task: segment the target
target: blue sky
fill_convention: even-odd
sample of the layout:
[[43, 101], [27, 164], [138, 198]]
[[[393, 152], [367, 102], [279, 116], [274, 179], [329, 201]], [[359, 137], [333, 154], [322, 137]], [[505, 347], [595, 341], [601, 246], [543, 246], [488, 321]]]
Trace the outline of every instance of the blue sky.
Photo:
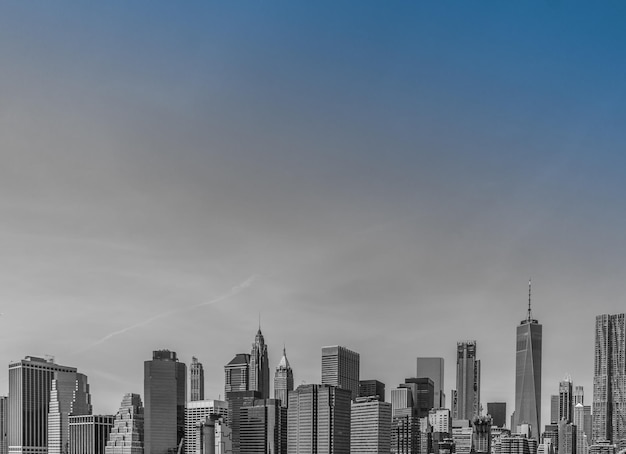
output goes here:
[[[533, 278], [534, 314], [544, 325], [543, 424], [548, 420], [549, 398], [566, 372], [591, 395], [594, 316], [623, 311], [626, 228], [624, 163], [626, 6], [622, 3], [544, 2], [203, 2], [179, 4], [165, 2], [29, 3], [14, 1], [0, 4], [0, 251], [0, 296], [4, 341], [0, 347], [5, 363], [29, 355], [54, 354], [59, 363], [76, 366], [90, 377], [95, 412], [115, 412], [124, 392], [142, 392], [142, 364], [154, 349], [171, 348], [188, 364], [194, 354], [205, 364], [209, 398], [223, 393], [223, 365], [253, 342], [259, 312], [273, 365], [278, 363], [284, 341], [298, 383], [319, 381], [322, 345], [342, 344], [361, 353], [363, 378], [378, 378], [390, 389], [415, 373], [415, 356], [443, 356], [446, 360], [446, 395], [454, 385], [455, 341], [476, 338], [483, 365], [483, 402], [504, 400], [513, 405], [515, 327], [525, 315], [528, 277]], [[7, 376], [0, 378], [0, 389], [7, 389]]]

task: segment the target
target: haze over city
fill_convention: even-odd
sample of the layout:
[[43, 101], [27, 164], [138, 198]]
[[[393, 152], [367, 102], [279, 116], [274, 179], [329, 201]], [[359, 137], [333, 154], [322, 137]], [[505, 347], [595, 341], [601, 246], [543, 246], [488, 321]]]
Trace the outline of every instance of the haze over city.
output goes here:
[[[415, 374], [416, 356], [444, 356], [446, 395], [454, 386], [456, 341], [475, 340], [482, 365], [482, 402], [506, 401], [509, 414], [513, 410], [516, 326], [526, 317], [529, 277], [532, 281], [532, 312], [543, 326], [543, 422], [549, 414], [549, 397], [567, 373], [591, 400], [595, 315], [624, 312], [626, 232], [624, 156], [626, 109], [624, 2], [570, 2], [344, 3], [241, 2], [176, 4], [163, 2], [33, 3], [8, 1], [0, 4], [0, 138], [0, 325], [5, 341], [0, 343], [0, 357], [6, 365], [27, 355], [50, 355], [88, 375], [95, 413], [115, 413], [125, 392], [143, 392], [143, 364], [157, 348], [174, 350], [187, 365], [195, 355], [205, 366], [207, 398], [224, 397], [224, 365], [238, 352], [249, 352], [260, 319], [273, 371], [285, 345], [297, 384], [320, 382], [320, 347], [340, 344], [360, 353], [362, 379], [379, 379], [390, 389]], [[7, 394], [7, 373], [0, 375], [0, 394]]]

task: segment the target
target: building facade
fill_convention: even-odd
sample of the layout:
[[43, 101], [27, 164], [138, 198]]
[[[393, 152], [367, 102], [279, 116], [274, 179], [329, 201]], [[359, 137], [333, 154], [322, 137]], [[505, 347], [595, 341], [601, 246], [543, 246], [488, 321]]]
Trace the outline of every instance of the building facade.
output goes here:
[[476, 341], [457, 342], [457, 355], [456, 390], [453, 409], [453, 419], [462, 419], [469, 420], [480, 414], [480, 360], [476, 359], [477, 347]]
[[504, 428], [506, 424], [506, 402], [487, 402], [487, 413], [491, 416], [493, 421], [493, 425], [497, 427]]
[[[184, 452], [187, 454], [195, 454], [200, 447], [200, 444], [197, 435], [197, 428], [198, 424], [211, 418], [211, 416], [220, 416], [227, 420], [228, 410], [228, 402], [219, 400], [195, 400], [197, 401], [188, 402], [185, 407], [185, 435]], [[214, 422], [211, 426], [215, 427]]]
[[228, 364], [224, 366], [225, 372], [225, 396], [230, 392], [239, 391], [249, 391], [250, 355], [240, 353], [235, 356]]
[[8, 400], [8, 396], [0, 396], [0, 454], [8, 454], [7, 432], [8, 430], [7, 424], [8, 420], [7, 410]]
[[144, 408], [139, 394], [128, 393], [124, 395], [110, 431], [107, 443], [105, 449], [105, 454], [144, 454]]
[[377, 380], [360, 380], [359, 385], [359, 392], [358, 397], [374, 397], [380, 401], [385, 401], [385, 384]]
[[353, 454], [389, 454], [391, 445], [391, 435], [392, 407], [391, 403], [380, 401], [376, 398], [362, 397], [352, 403], [351, 410], [351, 431], [350, 452]]
[[435, 408], [446, 408], [444, 388], [444, 359], [440, 357], [418, 357], [417, 360], [416, 377], [429, 377], [433, 382], [435, 397], [434, 404]]
[[287, 454], [287, 408], [281, 405], [281, 401], [274, 399], [260, 399], [254, 401], [252, 405], [242, 407], [240, 414], [240, 450], [241, 454]]
[[269, 371], [268, 350], [260, 327], [259, 326], [251, 351], [250, 360], [249, 389], [260, 393], [263, 399], [270, 399], [270, 384]]
[[167, 454], [176, 453], [184, 435], [184, 422], [186, 391], [186, 365], [179, 361], [175, 352], [167, 350], [158, 350], [153, 352], [153, 359], [144, 362], [144, 396], [145, 400], [144, 423], [144, 447], [147, 454]]
[[350, 390], [352, 400], [358, 397], [360, 376], [360, 354], [341, 346], [322, 347], [322, 384], [334, 386], [344, 389]]
[[69, 454], [105, 454], [105, 450], [110, 432], [113, 427], [115, 417], [111, 415], [81, 415], [79, 416], [69, 416]]
[[192, 357], [192, 362], [189, 369], [190, 373], [190, 401], [199, 401], [204, 400], [204, 371], [202, 363], [200, 363], [196, 357]]
[[91, 399], [87, 377], [83, 374], [75, 372], [55, 372], [55, 377], [52, 381], [51, 385], [49, 410], [48, 417], [48, 454], [66, 454], [69, 450], [68, 446], [69, 442], [69, 417], [79, 415], [90, 415], [92, 411]]
[[566, 377], [567, 378], [559, 383], [559, 422], [564, 420], [568, 423], [571, 423], [573, 420], [573, 388], [572, 384], [571, 379]]
[[288, 394], [294, 390], [294, 381], [292, 369], [286, 355], [286, 349], [283, 347], [283, 354], [274, 375], [274, 398], [280, 400], [282, 406], [287, 407], [288, 405]]

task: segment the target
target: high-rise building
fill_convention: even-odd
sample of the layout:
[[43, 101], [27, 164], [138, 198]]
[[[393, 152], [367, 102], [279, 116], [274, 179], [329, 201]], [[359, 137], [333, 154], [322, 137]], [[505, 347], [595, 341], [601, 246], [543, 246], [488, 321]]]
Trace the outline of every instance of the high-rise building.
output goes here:
[[391, 390], [392, 418], [391, 437], [391, 446], [390, 450], [392, 454], [420, 454], [421, 437], [419, 419], [416, 412], [413, 400], [413, 392], [410, 386], [408, 387], [401, 387]]
[[433, 381], [427, 377], [423, 377], [421, 378], [406, 378], [404, 384], [400, 384], [399, 387], [405, 387], [411, 389], [413, 396], [413, 404], [418, 418], [422, 418], [428, 416], [429, 412], [434, 406], [434, 390]]
[[550, 423], [553, 424], [558, 424], [559, 420], [559, 416], [560, 408], [559, 410], [560, 402], [559, 403], [560, 398], [559, 395], [551, 395], [551, 401], [550, 399], [551, 404], [550, 407], [551, 411], [550, 416]]
[[464, 419], [469, 420], [480, 414], [480, 361], [476, 357], [476, 352], [477, 348], [476, 341], [457, 342], [457, 352], [456, 395], [456, 404], [453, 409], [453, 419]]
[[444, 377], [444, 359], [440, 357], [418, 357], [417, 360], [416, 377], [429, 377], [433, 382], [435, 397], [434, 404], [435, 408], [445, 408]]
[[158, 350], [153, 352], [153, 359], [144, 362], [144, 396], [145, 400], [144, 427], [144, 445], [146, 454], [166, 454], [176, 452], [184, 436], [184, 420], [186, 389], [186, 365], [179, 361], [175, 352], [167, 350]]
[[8, 418], [7, 414], [8, 396], [0, 396], [0, 454], [8, 454], [7, 433], [7, 426]]
[[383, 402], [385, 401], [385, 384], [377, 380], [360, 380], [359, 385], [359, 393], [358, 397], [371, 397]]
[[248, 391], [232, 391], [226, 393], [226, 400], [228, 404], [228, 414], [227, 423], [231, 430], [232, 448], [232, 454], [239, 454], [242, 452], [240, 448], [241, 424], [241, 411], [242, 407], [254, 405], [255, 400], [261, 399], [261, 392], [250, 390]]
[[288, 405], [288, 395], [294, 388], [294, 383], [293, 372], [286, 355], [286, 349], [283, 347], [283, 354], [274, 375], [274, 398], [280, 400], [282, 406], [287, 407]]
[[575, 406], [580, 403], [580, 404], [584, 405], [584, 387], [579, 385], [578, 385], [574, 387], [573, 396], [573, 405]]
[[350, 390], [324, 384], [307, 384], [298, 386], [289, 396], [288, 419], [288, 454], [350, 454], [351, 396]]
[[269, 366], [267, 345], [265, 344], [263, 335], [259, 326], [252, 348], [250, 358], [249, 390], [261, 392], [262, 399], [270, 399], [270, 391]]
[[190, 401], [199, 401], [204, 400], [204, 372], [202, 363], [200, 363], [196, 357], [192, 357], [192, 362], [189, 369], [190, 373]]
[[359, 391], [360, 355], [342, 346], [331, 346], [322, 348], [322, 384], [325, 384], [342, 388], [347, 389], [351, 391], [351, 399], [354, 400], [358, 395]]
[[570, 422], [565, 419], [561, 419], [558, 425], [559, 429], [558, 444], [558, 454], [576, 454], [577, 450], [576, 441], [577, 441], [576, 432], [576, 427]]
[[472, 445], [472, 453], [482, 453], [489, 454], [491, 451], [491, 442], [492, 438], [491, 434], [491, 430], [493, 423], [493, 419], [488, 415], [475, 417], [472, 421], [473, 434]]
[[105, 454], [144, 454], [144, 408], [139, 394], [128, 393], [124, 395], [110, 431], [107, 443], [105, 450]]
[[626, 314], [611, 315], [604, 314], [596, 317], [595, 336], [595, 352], [593, 392], [592, 431], [593, 444], [597, 444], [600, 440], [607, 440], [617, 446], [618, 452], [626, 447]]
[[571, 378], [567, 377], [559, 383], [559, 422], [564, 421], [571, 423], [573, 419], [573, 400], [572, 385]]
[[430, 410], [428, 416], [429, 424], [432, 428], [433, 433], [437, 433], [442, 434], [442, 436], [448, 437], [451, 435], [451, 431], [452, 423], [450, 410], [445, 408], [439, 408]]
[[235, 356], [228, 364], [224, 366], [225, 372], [225, 395], [234, 391], [249, 391], [250, 355], [241, 353]]
[[470, 454], [473, 447], [473, 429], [470, 420], [464, 419], [453, 419], [452, 424], [452, 435], [455, 445], [455, 452], [458, 454]]
[[578, 403], [574, 406], [573, 415], [573, 423], [575, 428], [576, 444], [576, 454], [587, 454], [588, 448], [586, 436], [584, 432], [584, 407], [582, 403]]
[[[212, 416], [216, 416], [227, 417], [228, 413], [228, 402], [219, 400], [198, 400], [196, 401], [188, 402], [185, 407], [185, 437], [184, 450], [186, 454], [195, 454], [199, 448], [199, 441], [197, 438], [197, 426], [200, 422], [208, 419]], [[216, 426], [213, 422], [213, 428]]]
[[82, 415], [78, 416], [69, 416], [69, 447], [68, 454], [105, 454], [105, 450], [110, 431], [112, 429], [115, 417], [111, 415]]
[[392, 413], [392, 404], [381, 401], [376, 398], [362, 397], [352, 403], [351, 410], [351, 431], [350, 452], [353, 454], [390, 454], [390, 444]]
[[52, 382], [60, 373], [76, 374], [76, 368], [55, 364], [53, 359], [45, 359], [32, 356], [28, 356], [23, 360], [9, 364], [9, 390], [7, 416], [8, 420], [8, 432], [7, 436], [8, 450], [9, 454], [48, 454], [48, 420]]
[[503, 436], [500, 438], [501, 448], [501, 454], [537, 454], [537, 450], [538, 444], [537, 440], [533, 438], [529, 438], [519, 434], [513, 434], [509, 436]]
[[524, 423], [530, 424], [532, 437], [539, 441], [541, 418], [541, 386], [542, 364], [542, 325], [532, 317], [531, 308], [531, 285], [529, 280], [529, 292], [527, 317], [520, 324], [517, 328], [516, 339], [516, 369], [515, 392], [515, 420], [513, 428]]
[[506, 402], [488, 402], [487, 405], [487, 413], [491, 416], [493, 421], [493, 425], [497, 427], [505, 427], [506, 421]]
[[49, 410], [48, 417], [48, 454], [64, 454], [68, 452], [69, 434], [69, 416], [88, 415], [92, 413], [91, 399], [87, 377], [83, 374], [72, 372], [55, 372], [55, 377], [52, 381], [51, 385]]
[[242, 407], [240, 415], [240, 452], [244, 454], [287, 454], [287, 408], [281, 405], [280, 401], [276, 399], [260, 399], [254, 401], [252, 405]]

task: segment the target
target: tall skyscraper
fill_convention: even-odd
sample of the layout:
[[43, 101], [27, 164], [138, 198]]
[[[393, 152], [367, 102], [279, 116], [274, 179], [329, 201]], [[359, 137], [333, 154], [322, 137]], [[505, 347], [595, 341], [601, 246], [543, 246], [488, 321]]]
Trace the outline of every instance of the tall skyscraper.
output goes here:
[[351, 391], [351, 399], [354, 400], [358, 395], [359, 390], [360, 356], [359, 354], [344, 347], [340, 346], [322, 347], [322, 384], [335, 386]]
[[593, 444], [603, 440], [607, 440], [618, 446], [618, 452], [626, 447], [626, 335], [625, 314], [610, 315], [604, 314], [596, 317], [595, 336], [595, 352], [593, 392], [592, 431]]
[[551, 408], [550, 417], [550, 423], [553, 424], [558, 424], [559, 418], [559, 395], [550, 395], [551, 398], [550, 403], [551, 401], [550, 410]]
[[417, 360], [416, 377], [429, 377], [433, 382], [435, 395], [434, 406], [437, 408], [445, 408], [444, 377], [444, 359], [440, 357], [418, 357]]
[[477, 346], [476, 341], [457, 342], [456, 405], [453, 409], [453, 419], [462, 419], [469, 420], [480, 414], [480, 361], [476, 357]]
[[228, 402], [219, 400], [198, 400], [187, 403], [185, 409], [185, 447], [184, 452], [187, 454], [196, 454], [200, 447], [198, 437], [197, 425], [203, 421], [207, 420], [212, 416], [218, 416], [227, 417], [228, 411]]
[[144, 408], [139, 394], [133, 394], [129, 393], [124, 395], [117, 413], [114, 420], [105, 449], [105, 454], [144, 454]]
[[294, 388], [294, 383], [293, 372], [286, 355], [286, 349], [283, 347], [283, 354], [274, 375], [274, 397], [281, 401], [281, 406], [288, 407], [288, 395]]
[[568, 423], [571, 423], [573, 419], [573, 400], [572, 385], [571, 378], [567, 377], [559, 383], [559, 422], [564, 420]]
[[504, 428], [506, 423], [506, 402], [487, 402], [487, 412], [492, 418], [494, 426]]
[[369, 453], [386, 454], [390, 453], [390, 444], [392, 413], [392, 407], [391, 403], [384, 402], [374, 398], [362, 397], [352, 403], [351, 410], [351, 431], [350, 452], [353, 454], [364, 454]]
[[527, 318], [521, 322], [517, 328], [516, 343], [516, 369], [515, 392], [515, 423], [513, 429], [524, 422], [531, 425], [531, 436], [539, 441], [541, 418], [541, 384], [542, 362], [542, 325], [532, 317], [531, 308], [531, 284], [529, 280], [529, 293]]
[[269, 391], [270, 387], [269, 376], [269, 366], [267, 345], [265, 344], [263, 335], [259, 326], [252, 348], [250, 358], [250, 362], [249, 389], [251, 390], [260, 392], [263, 399], [270, 399]]
[[385, 384], [377, 380], [360, 380], [359, 385], [359, 397], [376, 397], [380, 401], [385, 401]]
[[105, 454], [105, 450], [108, 438], [114, 422], [114, 416], [108, 415], [81, 415], [77, 416], [69, 416], [69, 447], [68, 454]]
[[400, 387], [391, 390], [392, 417], [391, 434], [391, 445], [390, 452], [393, 454], [418, 454], [420, 451], [420, 443], [421, 437], [419, 420], [413, 400], [413, 393], [411, 387]]
[[88, 415], [92, 414], [91, 398], [89, 392], [89, 386], [87, 382], [87, 377], [83, 374], [72, 372], [66, 372], [56, 371], [51, 384], [49, 409], [48, 418], [48, 454], [64, 454], [68, 452], [69, 434], [69, 416]]
[[144, 445], [146, 454], [166, 454], [176, 452], [184, 436], [184, 418], [186, 391], [186, 365], [179, 361], [175, 352], [167, 350], [153, 351], [153, 359], [144, 362], [144, 386], [145, 408]]
[[426, 377], [420, 378], [406, 378], [404, 384], [400, 384], [399, 387], [405, 387], [411, 389], [414, 409], [418, 418], [422, 418], [428, 416], [429, 412], [434, 406], [434, 395], [435, 397], [433, 382], [430, 378]]
[[225, 372], [225, 396], [230, 392], [237, 391], [249, 391], [250, 359], [250, 355], [240, 353], [235, 356], [228, 364], [224, 366]]
[[7, 413], [8, 397], [6, 396], [0, 396], [0, 454], [8, 454], [7, 433], [7, 427], [8, 417]]
[[584, 405], [584, 387], [579, 385], [578, 385], [574, 387], [573, 396], [573, 405], [575, 406], [580, 403], [580, 404]]
[[190, 366], [190, 401], [197, 401], [204, 400], [204, 372], [202, 363], [200, 363], [196, 357], [192, 357], [192, 362]]
[[254, 401], [261, 398], [261, 392], [250, 390], [248, 391], [233, 391], [226, 393], [226, 400], [228, 404], [228, 417], [227, 421], [228, 425], [231, 430], [232, 450], [232, 454], [239, 454], [242, 452], [240, 443], [241, 437], [241, 409], [244, 407], [254, 405]]
[[287, 408], [281, 405], [281, 401], [274, 399], [260, 399], [254, 401], [252, 405], [242, 407], [240, 415], [240, 452], [247, 454], [287, 454]]
[[350, 454], [351, 396], [350, 390], [328, 385], [307, 384], [298, 386], [289, 396], [288, 419], [288, 454]]
[[9, 372], [8, 421], [8, 450], [10, 454], [48, 454], [48, 417], [50, 405], [50, 395], [53, 379], [60, 373], [76, 374], [76, 368], [59, 365], [54, 363], [53, 359], [45, 359], [32, 356], [28, 356], [23, 360], [9, 364]]

